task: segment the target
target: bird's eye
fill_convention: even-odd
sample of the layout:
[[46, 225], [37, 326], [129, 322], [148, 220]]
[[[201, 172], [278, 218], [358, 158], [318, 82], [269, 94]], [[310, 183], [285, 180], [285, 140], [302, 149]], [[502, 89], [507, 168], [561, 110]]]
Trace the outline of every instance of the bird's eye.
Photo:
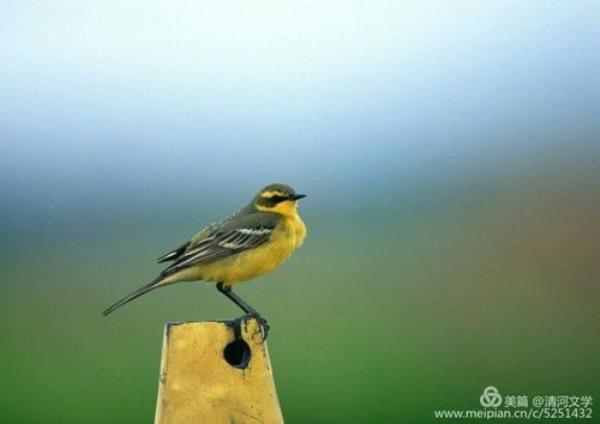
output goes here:
[[279, 203], [283, 201], [288, 200], [288, 198], [284, 196], [276, 195], [272, 197], [271, 196], [271, 201], [275, 204]]

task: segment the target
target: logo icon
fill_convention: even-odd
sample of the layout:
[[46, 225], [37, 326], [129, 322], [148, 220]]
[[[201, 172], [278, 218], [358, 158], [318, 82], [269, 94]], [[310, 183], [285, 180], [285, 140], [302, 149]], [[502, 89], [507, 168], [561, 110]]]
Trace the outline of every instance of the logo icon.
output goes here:
[[489, 386], [484, 389], [482, 394], [480, 397], [480, 402], [483, 407], [487, 408], [491, 407], [496, 408], [502, 404], [502, 397], [495, 386]]

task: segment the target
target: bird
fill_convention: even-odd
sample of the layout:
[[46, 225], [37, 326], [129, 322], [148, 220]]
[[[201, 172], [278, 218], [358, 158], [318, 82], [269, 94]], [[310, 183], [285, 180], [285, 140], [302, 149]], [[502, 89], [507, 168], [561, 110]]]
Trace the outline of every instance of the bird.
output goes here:
[[192, 238], [157, 259], [158, 263], [171, 262], [158, 276], [149, 283], [135, 290], [103, 311], [105, 317], [122, 306], [150, 291], [176, 283], [188, 281], [200, 281], [216, 283], [216, 289], [234, 303], [246, 313], [259, 321], [265, 338], [270, 328], [265, 318], [231, 289], [234, 284], [249, 280], [272, 271], [291, 256], [295, 250], [303, 244], [307, 231], [306, 226], [298, 212], [298, 201], [307, 195], [297, 193], [290, 185], [275, 183], [263, 187], [248, 204], [229, 217], [206, 226]]

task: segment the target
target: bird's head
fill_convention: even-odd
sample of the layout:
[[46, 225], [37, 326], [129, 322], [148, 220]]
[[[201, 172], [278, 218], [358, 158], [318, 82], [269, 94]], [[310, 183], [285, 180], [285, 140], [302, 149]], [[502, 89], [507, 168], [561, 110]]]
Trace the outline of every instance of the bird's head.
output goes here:
[[260, 190], [253, 200], [253, 204], [256, 209], [263, 211], [278, 213], [285, 216], [294, 217], [296, 213], [298, 200], [307, 196], [301, 194], [297, 194], [293, 188], [284, 184], [270, 184]]

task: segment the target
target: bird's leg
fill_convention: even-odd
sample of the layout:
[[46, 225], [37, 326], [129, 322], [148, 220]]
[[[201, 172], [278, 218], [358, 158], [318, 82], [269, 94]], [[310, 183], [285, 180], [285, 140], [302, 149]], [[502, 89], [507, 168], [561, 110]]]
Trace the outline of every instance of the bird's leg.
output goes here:
[[263, 340], [266, 340], [270, 327], [267, 322], [257, 310], [252, 307], [239, 296], [232, 291], [231, 286], [226, 286], [222, 283], [218, 283], [217, 286], [218, 291], [223, 294], [240, 308], [246, 313], [258, 320], [259, 324], [261, 325], [261, 329], [263, 333]]
[[239, 307], [246, 313], [255, 316], [260, 316], [260, 313], [253, 308], [239, 296], [233, 292], [230, 286], [226, 286], [222, 283], [218, 283], [217, 286], [218, 291], [225, 295], [229, 299], [233, 302]]

